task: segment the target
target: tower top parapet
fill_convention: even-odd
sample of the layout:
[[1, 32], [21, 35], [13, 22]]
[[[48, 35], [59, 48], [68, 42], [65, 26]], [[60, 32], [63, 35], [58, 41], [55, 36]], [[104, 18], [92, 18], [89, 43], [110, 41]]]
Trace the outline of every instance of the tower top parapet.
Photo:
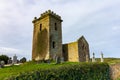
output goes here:
[[33, 23], [40, 19], [41, 19], [49, 15], [61, 21], [62, 21], [61, 18], [62, 17], [50, 10], [48, 10], [43, 13], [39, 15], [41, 16], [39, 18], [35, 17], [34, 18], [33, 22], [32, 20]]

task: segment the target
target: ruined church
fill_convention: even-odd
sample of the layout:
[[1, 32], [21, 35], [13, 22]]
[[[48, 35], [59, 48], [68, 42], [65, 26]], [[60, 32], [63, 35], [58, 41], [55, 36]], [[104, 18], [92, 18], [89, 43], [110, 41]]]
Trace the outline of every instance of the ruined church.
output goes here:
[[37, 60], [35, 61], [41, 60], [45, 60], [52, 59], [54, 60], [59, 57], [60, 58], [65, 60], [63, 61], [80, 62], [88, 62], [90, 60], [89, 49], [89, 45], [85, 38], [83, 37], [85, 36], [80, 37], [79, 39], [74, 42], [73, 42], [66, 44], [62, 44], [62, 21], [63, 21], [60, 16], [53, 12], [54, 11], [49, 10], [41, 14], [39, 18], [35, 17], [33, 21], [32, 21], [34, 28], [33, 33], [33, 37], [32, 54], [32, 60]]

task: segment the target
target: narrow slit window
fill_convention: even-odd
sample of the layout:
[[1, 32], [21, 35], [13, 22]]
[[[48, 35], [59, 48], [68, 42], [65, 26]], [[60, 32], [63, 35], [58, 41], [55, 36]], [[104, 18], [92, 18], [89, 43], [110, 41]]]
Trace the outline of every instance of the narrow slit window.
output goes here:
[[42, 29], [42, 24], [40, 24], [40, 32]]
[[84, 47], [84, 43], [82, 46], [82, 49], [84, 49], [85, 45]]
[[55, 30], [57, 30], [57, 23], [55, 23]]
[[52, 47], [55, 48], [55, 42], [53, 40], [52, 45]]

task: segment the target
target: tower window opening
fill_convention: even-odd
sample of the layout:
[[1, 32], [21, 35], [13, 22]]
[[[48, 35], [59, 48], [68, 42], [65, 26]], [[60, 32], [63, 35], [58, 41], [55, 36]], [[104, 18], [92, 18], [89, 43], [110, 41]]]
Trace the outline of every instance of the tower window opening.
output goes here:
[[40, 24], [40, 32], [42, 29], [42, 24]]
[[53, 40], [52, 45], [52, 47], [55, 48], [55, 42]]
[[84, 49], [84, 45], [82, 45], [82, 49]]
[[55, 23], [55, 30], [57, 30], [57, 23]]

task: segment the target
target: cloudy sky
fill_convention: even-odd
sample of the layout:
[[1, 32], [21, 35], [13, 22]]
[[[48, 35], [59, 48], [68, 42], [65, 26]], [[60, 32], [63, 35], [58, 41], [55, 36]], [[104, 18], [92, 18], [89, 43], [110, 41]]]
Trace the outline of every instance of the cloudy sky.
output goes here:
[[101, 51], [102, 51], [105, 57], [119, 57], [120, 59], [120, 0], [0, 0], [0, 54], [6, 54], [12, 57], [15, 53], [18, 57], [18, 58], [27, 57], [29, 61], [30, 58], [31, 60], [32, 46], [32, 38], [33, 26], [32, 21], [35, 16], [39, 18], [40, 14], [49, 9], [50, 9], [55, 12], [61, 16], [63, 20], [62, 27], [63, 43], [66, 43], [76, 41], [80, 36], [84, 35], [88, 42], [90, 47], [90, 53], [92, 58], [92, 54], [94, 51], [96, 57], [100, 57], [100, 55]]

